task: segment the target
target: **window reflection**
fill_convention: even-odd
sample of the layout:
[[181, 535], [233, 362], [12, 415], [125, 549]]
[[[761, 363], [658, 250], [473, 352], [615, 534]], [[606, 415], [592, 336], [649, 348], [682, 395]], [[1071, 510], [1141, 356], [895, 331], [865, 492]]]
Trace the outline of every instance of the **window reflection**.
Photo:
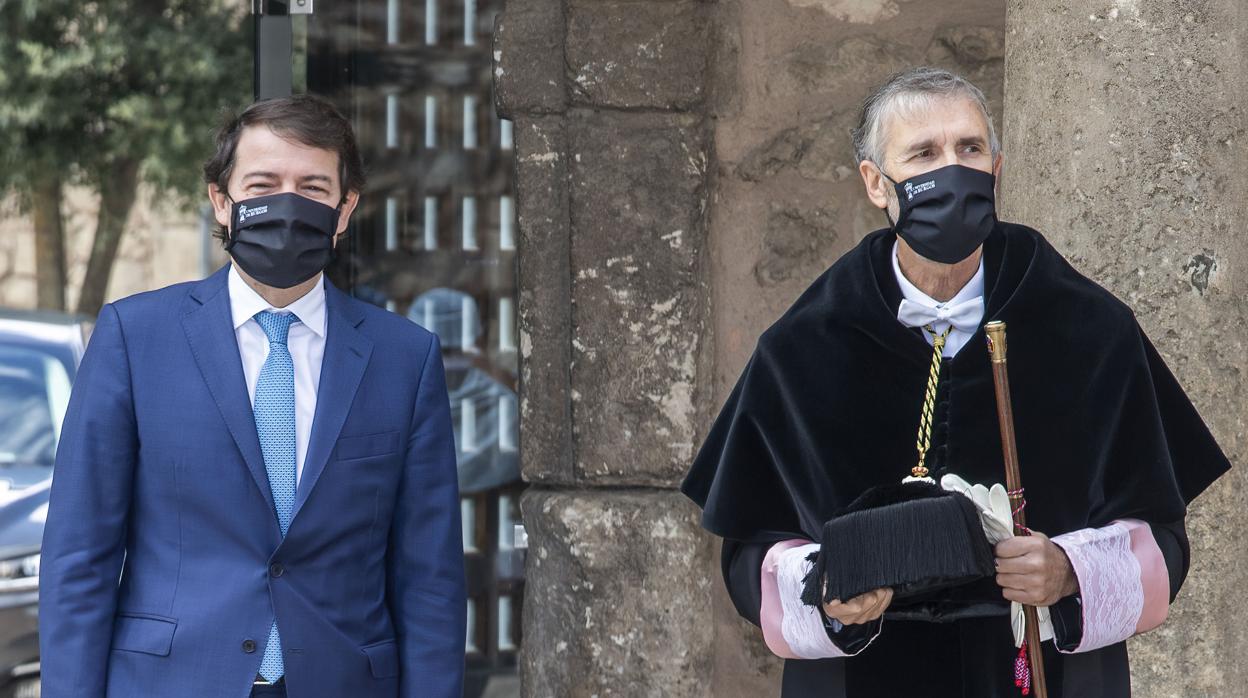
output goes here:
[[54, 461], [56, 449], [71, 390], [71, 378], [62, 359], [47, 352], [26, 346], [0, 344], [0, 466], [4, 471], [5, 486], [26, 486], [45, 479]]
[[518, 421], [514, 408], [516, 394], [482, 367], [477, 346], [482, 329], [476, 302], [469, 294], [451, 289], [439, 288], [424, 293], [410, 306], [408, 318], [437, 334], [442, 345], [453, 421], [455, 428], [461, 494], [470, 494], [501, 487], [519, 480], [519, 456], [512, 445], [517, 441]]
[[346, 245], [329, 276], [359, 298], [401, 314], [437, 334], [442, 347], [455, 435], [470, 603], [465, 696], [519, 695], [513, 677], [522, 624], [523, 570], [512, 547], [521, 489], [518, 446], [514, 128], [494, 115], [489, 34], [502, 0], [426, 0], [422, 2], [362, 0], [356, 3], [319, 3], [308, 30], [308, 90], [330, 97], [353, 120], [370, 177]]

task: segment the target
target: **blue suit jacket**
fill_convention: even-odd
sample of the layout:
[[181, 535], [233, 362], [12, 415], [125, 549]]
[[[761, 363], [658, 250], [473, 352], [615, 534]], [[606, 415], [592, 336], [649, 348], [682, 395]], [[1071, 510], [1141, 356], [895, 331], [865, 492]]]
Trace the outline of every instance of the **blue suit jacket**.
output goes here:
[[327, 283], [327, 336], [314, 423], [288, 535], [281, 537], [239, 356], [224, 269], [207, 279], [127, 298], [103, 309], [75, 384], [59, 447], [42, 552], [39, 624], [44, 698], [68, 696], [248, 696], [275, 613], [281, 632], [288, 690], [292, 698], [461, 696], [465, 623], [465, 587], [454, 446], [444, 374], [436, 337], [406, 319], [350, 298]]

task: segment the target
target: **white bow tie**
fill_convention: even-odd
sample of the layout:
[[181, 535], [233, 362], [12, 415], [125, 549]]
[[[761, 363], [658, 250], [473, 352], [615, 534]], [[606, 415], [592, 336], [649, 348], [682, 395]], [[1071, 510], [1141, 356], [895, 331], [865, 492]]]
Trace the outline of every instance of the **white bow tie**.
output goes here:
[[922, 327], [946, 322], [961, 332], [972, 333], [976, 331], [984, 315], [984, 298], [980, 296], [954, 305], [947, 305], [939, 308], [929, 307], [906, 299], [902, 299], [898, 312], [898, 320], [907, 327]]

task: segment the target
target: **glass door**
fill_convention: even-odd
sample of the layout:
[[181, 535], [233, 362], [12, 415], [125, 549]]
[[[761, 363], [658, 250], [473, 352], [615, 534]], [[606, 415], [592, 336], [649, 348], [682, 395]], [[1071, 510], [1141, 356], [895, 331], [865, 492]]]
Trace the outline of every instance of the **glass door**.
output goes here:
[[[516, 661], [520, 641], [523, 569], [513, 548], [520, 490], [518, 438], [514, 150], [511, 123], [496, 118], [492, 96], [490, 35], [503, 0], [318, 0], [311, 15], [291, 14], [293, 71], [292, 89], [327, 96], [353, 121], [369, 177], [347, 246], [330, 269], [330, 279], [353, 295], [404, 316], [438, 334], [443, 350], [456, 435], [466, 566], [469, 583], [466, 696], [519, 696]], [[265, 54], [264, 31], [256, 55]]]

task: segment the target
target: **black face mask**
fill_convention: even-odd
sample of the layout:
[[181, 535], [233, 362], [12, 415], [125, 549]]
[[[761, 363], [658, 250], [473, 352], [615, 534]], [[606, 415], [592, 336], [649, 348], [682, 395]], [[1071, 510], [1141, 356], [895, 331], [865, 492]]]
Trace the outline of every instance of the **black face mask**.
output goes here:
[[294, 193], [279, 193], [238, 202], [232, 205], [230, 235], [226, 248], [240, 268], [260, 283], [276, 288], [291, 288], [313, 277], [327, 266], [333, 257], [333, 239], [337, 229], [339, 210]]
[[918, 254], [930, 260], [952, 265], [967, 258], [984, 242], [996, 224], [994, 175], [960, 165], [951, 165], [916, 176], [898, 183], [884, 175], [894, 185], [899, 203], [899, 218], [892, 228]]

